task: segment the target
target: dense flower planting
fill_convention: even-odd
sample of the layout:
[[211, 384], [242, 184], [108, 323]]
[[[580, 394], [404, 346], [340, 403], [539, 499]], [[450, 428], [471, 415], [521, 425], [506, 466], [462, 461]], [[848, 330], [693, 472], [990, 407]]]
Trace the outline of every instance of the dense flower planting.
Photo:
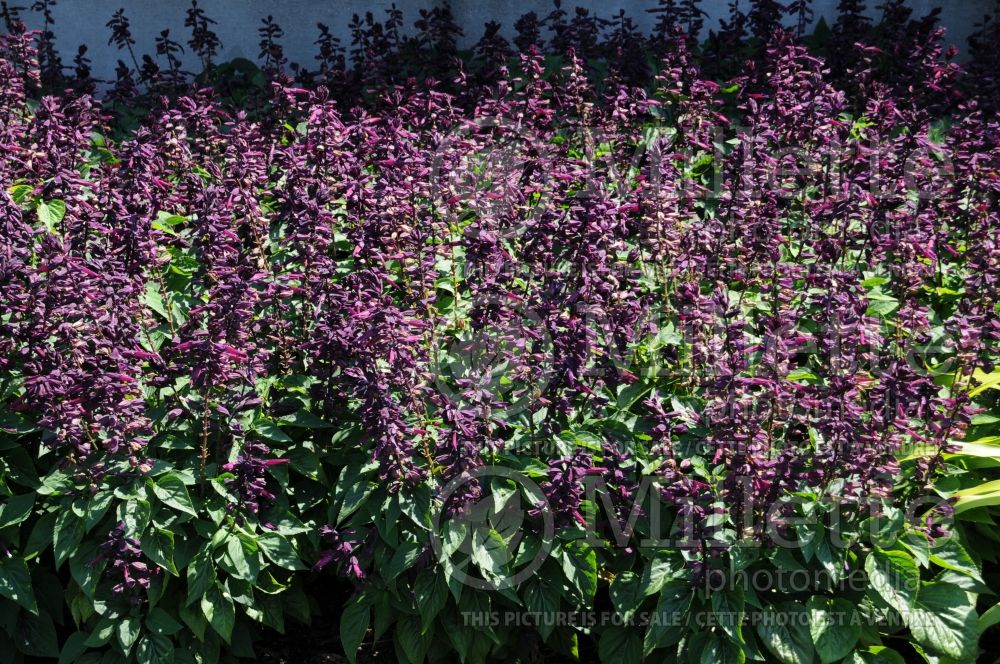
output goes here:
[[[642, 35], [624, 13], [606, 20], [581, 9], [521, 17], [513, 44], [491, 22], [472, 53], [458, 52], [456, 26], [446, 5], [423, 13], [409, 33], [399, 11], [354, 18], [346, 49], [320, 24], [317, 63], [287, 63], [277, 19], [262, 22], [260, 63], [219, 63], [214, 21], [192, 2], [186, 39], [163, 31], [152, 55], [141, 55], [122, 10], [107, 25], [123, 56], [116, 81], [94, 81], [83, 47], [69, 66], [54, 46], [52, 0], [36, 3], [47, 29], [33, 34], [4, 2], [0, 65], [0, 651], [13, 658], [58, 657], [61, 662], [214, 662], [249, 656], [276, 632], [300, 633], [316, 616], [337, 616], [340, 647], [351, 661], [514, 661], [872, 663], [974, 661], [999, 614], [992, 600], [1000, 463], [1000, 125], [994, 22], [986, 21], [972, 40], [972, 62], [960, 67], [935, 22], [887, 0], [873, 25], [860, 2], [843, 1], [835, 23], [814, 25], [809, 0], [740, 4], [699, 43], [704, 21], [698, 1], [662, 2], [654, 35]], [[204, 72], [184, 71], [191, 52]]]

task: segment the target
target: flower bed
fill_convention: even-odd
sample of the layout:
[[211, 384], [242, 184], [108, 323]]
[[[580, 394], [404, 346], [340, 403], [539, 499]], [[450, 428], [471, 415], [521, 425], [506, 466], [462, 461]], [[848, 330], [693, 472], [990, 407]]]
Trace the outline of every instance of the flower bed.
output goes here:
[[[261, 30], [262, 64], [212, 62], [219, 46], [197, 5], [189, 12], [192, 48], [207, 70], [190, 81], [168, 33], [158, 43], [161, 59], [124, 64], [110, 89], [89, 78], [82, 52], [67, 79], [48, 34], [33, 35], [5, 9], [8, 33], [0, 44], [0, 611], [3, 652], [81, 662], [211, 662], [252, 655], [254, 646], [321, 615], [338, 616], [340, 648], [351, 661], [535, 661], [558, 656], [590, 661], [829, 662], [973, 661], [981, 634], [1000, 619], [987, 598], [994, 583], [1000, 320], [1000, 125], [983, 29], [969, 69], [954, 64], [933, 21], [909, 19], [898, 2], [874, 28], [850, 2], [833, 28], [804, 38], [809, 3], [791, 3], [799, 30], [777, 31], [777, 3], [758, 2], [699, 45], [697, 3], [664, 3], [657, 35], [645, 38], [624, 15], [606, 24], [585, 13], [522, 18], [514, 50], [491, 25], [473, 54], [458, 54], [447, 8], [422, 15], [418, 38], [400, 38], [401, 17], [357, 19], [349, 58], [322, 27], [318, 71], [290, 67], [280, 51], [281, 28], [269, 17]], [[121, 11], [108, 26], [125, 54], [135, 45]]]

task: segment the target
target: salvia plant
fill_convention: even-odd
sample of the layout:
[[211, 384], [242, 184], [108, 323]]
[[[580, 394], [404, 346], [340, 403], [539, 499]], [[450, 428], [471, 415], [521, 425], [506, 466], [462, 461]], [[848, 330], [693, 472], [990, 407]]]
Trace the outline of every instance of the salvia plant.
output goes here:
[[[281, 43], [298, 37], [269, 15], [258, 27], [260, 62], [221, 62], [216, 23], [196, 1], [187, 9], [184, 35], [162, 31], [153, 44], [137, 44], [124, 9], [110, 17], [108, 43], [122, 52], [115, 81], [96, 81], [84, 47], [67, 66], [56, 49], [55, 1], [0, 7], [0, 384], [0, 648], [4, 661], [212, 663], [272, 654], [284, 644], [321, 643], [353, 662], [677, 661], [883, 664], [976, 661], [997, 637], [997, 507], [1000, 503], [1000, 99], [996, 82], [995, 19], [984, 19], [971, 41], [972, 61], [960, 62], [936, 21], [889, 0], [875, 9], [843, 0], [838, 18], [813, 30], [810, 2], [733, 2], [722, 25], [707, 25], [699, 2], [661, 1], [649, 36], [624, 12], [608, 17], [568, 6], [522, 17], [511, 40], [495, 21], [463, 52], [460, 29], [447, 3], [422, 12], [411, 29], [396, 6], [352, 18], [348, 45], [318, 24], [314, 63], [289, 63]], [[27, 30], [26, 13], [39, 13], [44, 30]]]

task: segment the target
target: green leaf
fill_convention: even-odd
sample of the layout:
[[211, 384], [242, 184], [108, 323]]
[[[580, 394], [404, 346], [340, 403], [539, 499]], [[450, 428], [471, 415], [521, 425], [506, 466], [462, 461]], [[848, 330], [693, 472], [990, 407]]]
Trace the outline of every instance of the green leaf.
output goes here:
[[979, 632], [978, 621], [973, 603], [966, 592], [953, 585], [933, 582], [923, 584], [920, 588], [917, 602], [913, 609], [904, 615], [907, 625], [917, 642], [949, 657], [960, 660], [970, 660], [975, 656]]
[[560, 604], [559, 590], [540, 580], [532, 579], [527, 582], [524, 594], [525, 605], [531, 616], [532, 621], [545, 641], [555, 628], [555, 623]]
[[32, 586], [30, 574], [23, 558], [16, 556], [10, 557], [0, 556], [0, 594], [15, 602], [32, 613], [38, 615], [38, 608]]
[[674, 580], [664, 585], [661, 590], [657, 606], [649, 621], [643, 643], [643, 652], [647, 656], [656, 649], [677, 643], [688, 630], [684, 620], [693, 598], [692, 590], [689, 584], [683, 580]]
[[84, 643], [89, 647], [100, 647], [106, 644], [113, 638], [117, 622], [109, 618], [102, 618], [91, 630]]
[[75, 553], [85, 533], [85, 521], [67, 506], [58, 513], [53, 534], [53, 546], [56, 569], [60, 568], [63, 562]]
[[448, 597], [448, 588], [443, 576], [434, 573], [432, 569], [426, 569], [419, 574], [414, 585], [414, 592], [416, 603], [421, 615], [421, 633], [425, 634], [434, 620], [447, 603]]
[[571, 582], [579, 597], [588, 605], [592, 604], [597, 588], [597, 572], [596, 555], [593, 548], [580, 541], [571, 541], [563, 545], [562, 566], [566, 578]]
[[54, 528], [56, 520], [56, 513], [50, 512], [43, 515], [34, 525], [22, 552], [26, 561], [31, 559], [46, 550], [53, 539], [54, 535]]
[[731, 640], [737, 643], [743, 643], [742, 628], [744, 616], [744, 598], [742, 588], [738, 591], [720, 590], [712, 593], [711, 602], [715, 622]]
[[[948, 441], [953, 445], [959, 448], [959, 451], [948, 457], [963, 455], [994, 459], [1000, 459], [1000, 436], [991, 436], [971, 441], [957, 440]], [[929, 451], [932, 452], [935, 448], [931, 447]]]
[[180, 476], [173, 472], [168, 472], [157, 479], [152, 485], [152, 489], [155, 496], [167, 505], [193, 516], [198, 516], [187, 489]]
[[187, 627], [196, 637], [199, 641], [204, 641], [206, 632], [208, 625], [208, 621], [200, 610], [200, 608], [181, 606], [178, 611], [178, 615]]
[[285, 634], [285, 629], [284, 610], [282, 604], [281, 598], [277, 596], [264, 594], [255, 599], [263, 614], [263, 623], [280, 633]]
[[899, 305], [898, 299], [884, 293], [879, 287], [875, 287], [866, 294], [871, 303], [868, 308], [868, 313], [877, 315], [881, 317], [885, 317], [892, 313]]
[[37, 205], [36, 210], [39, 220], [50, 233], [56, 233], [56, 226], [64, 219], [66, 212], [66, 205], [64, 201], [60, 200], [53, 200], [46, 202], [41, 202]]
[[421, 622], [419, 616], [405, 615], [396, 623], [395, 635], [399, 646], [411, 664], [421, 664], [424, 660], [432, 642], [433, 630], [427, 636], [421, 633]]
[[790, 601], [766, 610], [761, 621], [757, 624], [757, 633], [768, 650], [783, 664], [810, 664], [814, 659], [814, 650], [808, 624], [808, 618], [805, 608], [797, 602]]
[[969, 391], [969, 397], [975, 397], [986, 390], [993, 389], [1000, 389], [1000, 367], [990, 373], [986, 373], [981, 369], [976, 369], [972, 376], [979, 385]]
[[956, 515], [975, 508], [1000, 505], [1000, 480], [993, 480], [978, 485], [962, 489], [951, 495], [951, 499], [955, 500], [954, 507]]
[[10, 188], [9, 190], [12, 200], [19, 205], [31, 194], [34, 188], [30, 185], [24, 184], [19, 184]]
[[358, 652], [367, 632], [370, 621], [370, 607], [361, 595], [355, 595], [346, 605], [341, 616], [340, 625], [340, 636], [344, 651], [351, 663], [356, 662]]
[[423, 529], [428, 530], [432, 528], [431, 503], [431, 488], [426, 484], [421, 484], [411, 490], [408, 500], [402, 501], [400, 507], [402, 512], [410, 518], [412, 522]]
[[979, 594], [992, 594], [993, 592], [986, 584], [971, 577], [955, 571], [946, 569], [941, 571], [928, 581], [932, 581], [954, 585], [970, 593]]
[[226, 538], [219, 563], [221, 567], [238, 577], [250, 583], [255, 583], [260, 570], [260, 562], [258, 554], [258, 546], [255, 541], [240, 533], [230, 533]]
[[999, 602], [983, 613], [978, 622], [980, 635], [988, 629], [999, 623], [1000, 623], [1000, 604]]
[[678, 569], [673, 557], [665, 552], [658, 552], [647, 564], [643, 570], [640, 591], [644, 597], [658, 593], [666, 582], [677, 575]]
[[203, 614], [216, 633], [224, 639], [226, 643], [230, 642], [235, 622], [235, 607], [231, 596], [221, 584], [217, 583], [200, 599], [200, 604]]
[[316, 481], [320, 480], [319, 474], [320, 462], [319, 458], [311, 443], [307, 442], [293, 447], [283, 452], [283, 457], [289, 460], [289, 466], [304, 476]]
[[449, 609], [442, 613], [442, 626], [449, 642], [457, 655], [460, 662], [467, 662], [469, 651], [475, 640], [476, 633], [468, 629], [458, 617], [458, 612], [453, 609]]
[[911, 556], [901, 551], [884, 551], [876, 548], [868, 556], [865, 562], [865, 569], [868, 575], [871, 587], [891, 606], [904, 615], [914, 604], [919, 588], [919, 569]]
[[158, 635], [169, 636], [177, 633], [182, 629], [182, 625], [172, 618], [167, 612], [157, 606], [156, 608], [151, 609], [146, 619], [146, 625], [150, 632]]
[[505, 478], [495, 477], [490, 479], [491, 496], [493, 502], [489, 512], [491, 516], [501, 513], [508, 502], [518, 491], [518, 484], [512, 480]]
[[618, 395], [616, 406], [619, 410], [627, 410], [647, 392], [651, 389], [650, 386], [640, 381], [631, 384], [623, 388]]
[[862, 286], [867, 289], [872, 289], [887, 283], [889, 283], [890, 279], [886, 277], [874, 276], [864, 279], [861, 283]]
[[131, 616], [121, 618], [116, 620], [115, 629], [115, 636], [119, 645], [124, 653], [128, 653], [140, 635], [141, 629], [141, 620], [137, 617]]
[[641, 640], [635, 630], [620, 626], [611, 626], [601, 634], [598, 649], [601, 662], [607, 664], [641, 664], [643, 657]]
[[267, 531], [260, 534], [257, 538], [257, 543], [264, 555], [274, 563], [282, 568], [290, 570], [302, 570], [307, 569], [300, 559], [292, 544], [288, 539], [276, 532]]
[[139, 533], [144, 531], [148, 525], [151, 519], [151, 507], [148, 501], [144, 499], [136, 499], [131, 497], [126, 501], [119, 503], [118, 508], [119, 519], [125, 523], [126, 527], [126, 532], [133, 533]]
[[286, 443], [293, 442], [293, 439], [285, 433], [274, 423], [268, 420], [260, 420], [253, 425], [253, 430], [262, 437], [272, 441]]
[[150, 309], [168, 321], [173, 320], [166, 305], [164, 298], [159, 289], [159, 287], [155, 281], [151, 281], [147, 283], [145, 292], [142, 299], [143, 303]]
[[79, 661], [81, 657], [87, 649], [86, 643], [87, 635], [83, 632], [78, 631], [70, 635], [64, 644], [62, 649], [59, 654], [59, 658], [57, 664], [73, 664]]
[[208, 591], [216, 585], [216, 570], [210, 554], [210, 545], [206, 544], [190, 561], [187, 568], [187, 596], [186, 605], [190, 605], [197, 599], [201, 599]]
[[367, 478], [361, 474], [362, 464], [352, 464], [345, 467], [338, 478], [334, 491], [334, 499], [339, 505], [337, 517], [337, 524], [342, 523], [362, 505], [374, 486]]
[[929, 565], [930, 561], [930, 547], [926, 534], [918, 531], [910, 531], [899, 538], [898, 543], [910, 553], [918, 565], [922, 567]]
[[107, 561], [103, 559], [97, 560], [98, 548], [94, 542], [80, 548], [69, 562], [71, 574], [85, 596], [93, 600], [101, 577], [106, 566]]
[[140, 545], [143, 553], [159, 566], [175, 576], [180, 576], [174, 562], [173, 558], [174, 550], [174, 535], [172, 531], [155, 527], [151, 527], [142, 539]]
[[[51, 618], [44, 610], [40, 615], [36, 616], [30, 613], [20, 612], [13, 632], [17, 635], [17, 646], [21, 653], [32, 657], [59, 658], [58, 638], [55, 627]], [[4, 656], [10, 656], [10, 652]]]
[[884, 646], [871, 646], [865, 649], [856, 651], [849, 657], [844, 660], [844, 664], [906, 664], [904, 658], [896, 651]]
[[32, 493], [9, 496], [0, 508], [0, 528], [4, 528], [21, 523], [30, 516], [32, 508], [34, 504], [36, 494]]
[[746, 654], [741, 647], [726, 637], [715, 634], [709, 634], [707, 640], [703, 645], [700, 656], [698, 660], [699, 664], [744, 664], [746, 660]]
[[488, 578], [496, 579], [503, 576], [505, 568], [511, 561], [511, 554], [506, 542], [498, 532], [492, 528], [485, 532], [481, 529], [476, 529], [471, 532], [472, 560]]
[[626, 571], [617, 575], [610, 585], [609, 590], [610, 598], [616, 610], [625, 622], [628, 622], [638, 609], [644, 597], [641, 593], [640, 586], [642, 579], [632, 571]]
[[289, 426], [311, 429], [329, 429], [334, 428], [334, 425], [304, 410], [300, 410], [288, 415], [280, 418], [280, 422]]
[[87, 504], [85, 518], [85, 529], [88, 533], [98, 524], [107, 512], [111, 505], [114, 499], [114, 494], [110, 491], [103, 491], [91, 497]]
[[844, 658], [852, 651], [861, 635], [861, 627], [856, 618], [854, 604], [845, 599], [814, 596], [806, 603], [809, 614], [809, 629], [811, 637], [822, 664], [827, 664]]
[[391, 581], [407, 570], [411, 568], [419, 557], [422, 549], [421, 545], [415, 542], [403, 542], [395, 552], [382, 574], [386, 581]]
[[164, 230], [168, 231], [177, 225], [188, 222], [187, 217], [169, 213], [164, 211], [159, 211], [156, 218], [152, 223], [153, 228], [160, 230]]
[[982, 583], [983, 581], [977, 566], [969, 554], [954, 537], [950, 537], [941, 545], [935, 547], [930, 553], [930, 561], [941, 567], [966, 575]]
[[144, 637], [139, 643], [137, 650], [137, 661], [143, 664], [173, 664], [175, 657], [174, 647], [170, 639], [165, 636], [157, 634], [151, 634]]

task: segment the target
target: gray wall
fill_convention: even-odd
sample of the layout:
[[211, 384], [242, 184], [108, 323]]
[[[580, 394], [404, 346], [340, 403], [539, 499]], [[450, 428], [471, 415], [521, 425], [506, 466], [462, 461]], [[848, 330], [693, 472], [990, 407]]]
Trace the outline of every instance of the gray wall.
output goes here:
[[[260, 19], [272, 14], [285, 31], [283, 42], [288, 59], [312, 66], [316, 52], [317, 22], [326, 23], [345, 46], [351, 41], [347, 26], [353, 14], [371, 10], [380, 21], [391, 3], [384, 0], [365, 2], [361, 0], [199, 0], [199, 4], [218, 24], [215, 28], [223, 43], [222, 60], [238, 57], [256, 58]], [[70, 61], [79, 44], [87, 44], [95, 76], [112, 79], [117, 59], [123, 56], [108, 44], [109, 31], [105, 24], [115, 10], [123, 6], [131, 22], [139, 53], [155, 51], [154, 38], [165, 28], [169, 28], [173, 39], [185, 44], [189, 31], [182, 25], [189, 0], [60, 0], [54, 8], [56, 43], [65, 60]], [[551, 0], [533, 0], [522, 2], [505, 2], [498, 0], [452, 0], [452, 9], [465, 34], [461, 45], [470, 47], [481, 36], [483, 24], [492, 19], [501, 22], [508, 39], [514, 35], [513, 25], [517, 18], [530, 10], [544, 17], [553, 7]], [[935, 6], [943, 7], [943, 25], [948, 29], [948, 40], [964, 50], [966, 37], [974, 30], [974, 25], [994, 4], [994, 0], [910, 0], [915, 15], [922, 15]], [[648, 32], [656, 19], [644, 10], [656, 4], [654, 0], [563, 0], [564, 7], [584, 6], [603, 16], [615, 15], [621, 7]], [[403, 10], [405, 26], [411, 30], [420, 9], [433, 6], [435, 0], [397, 0], [396, 4]], [[715, 27], [727, 10], [727, 0], [702, 0], [701, 6], [710, 14], [705, 26]], [[834, 17], [837, 0], [813, 0], [816, 16]], [[36, 14], [25, 12], [30, 27], [41, 27], [41, 18]], [[13, 0], [11, 4], [30, 4], [28, 0]], [[867, 0], [870, 6], [879, 5], [881, 0]]]

